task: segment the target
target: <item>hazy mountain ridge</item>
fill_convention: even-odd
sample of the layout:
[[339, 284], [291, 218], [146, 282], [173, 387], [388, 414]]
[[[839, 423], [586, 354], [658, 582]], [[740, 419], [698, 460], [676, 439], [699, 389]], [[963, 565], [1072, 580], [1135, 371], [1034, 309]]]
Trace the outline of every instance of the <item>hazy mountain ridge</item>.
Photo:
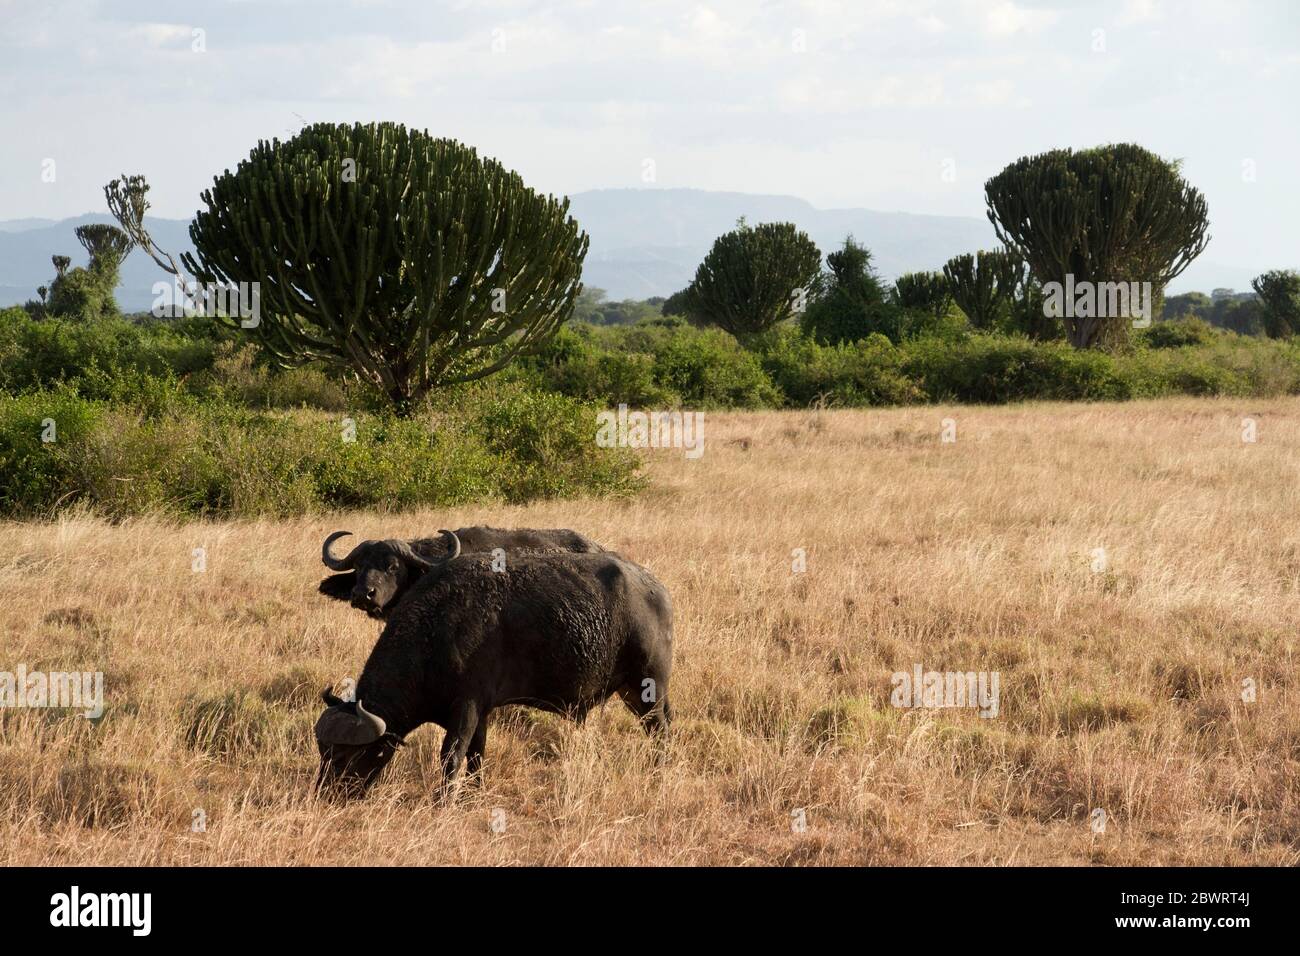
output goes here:
[[[940, 268], [949, 257], [997, 245], [992, 225], [983, 218], [942, 216], [850, 208], [820, 209], [797, 197], [685, 189], [612, 189], [581, 192], [571, 196], [571, 211], [592, 238], [584, 269], [584, 284], [606, 290], [610, 299], [664, 297], [686, 286], [716, 237], [734, 227], [741, 215], [751, 222], [791, 221], [808, 233], [824, 254], [838, 247], [849, 233], [873, 251], [875, 268], [889, 280], [906, 271]], [[74, 235], [75, 226], [90, 222], [113, 222], [107, 214], [89, 214], [56, 222], [32, 217], [0, 223], [0, 307], [36, 298], [36, 287], [48, 284], [54, 273], [51, 255], [69, 255], [75, 265], [84, 265], [87, 257]], [[152, 284], [169, 277], [138, 249], [129, 255], [122, 267], [122, 283], [116, 293], [119, 306], [126, 311], [148, 310], [153, 300]], [[1171, 285], [1170, 293], [1197, 289], [1207, 292], [1216, 287], [1248, 288], [1249, 279], [1265, 267], [1251, 270], [1199, 260]], [[146, 221], [158, 246], [175, 255], [191, 250], [187, 220], [150, 218]]]
[[22, 219], [11, 220], [0, 222], [0, 232], [21, 232], [36, 228], [56, 225], [59, 221], [50, 219], [29, 217]]
[[[41, 285], [48, 286], [55, 273], [51, 258], [55, 254], [70, 256], [73, 266], [86, 266], [89, 257], [75, 235], [76, 226], [88, 223], [114, 223], [113, 217], [106, 213], [96, 213], [63, 220], [47, 225], [32, 225], [11, 231], [10, 223], [0, 222], [0, 308], [38, 298], [36, 290]], [[154, 299], [152, 284], [170, 279], [144, 252], [134, 250], [126, 257], [121, 270], [121, 282], [115, 293], [119, 308], [128, 312], [149, 310]], [[163, 249], [175, 255], [193, 250], [188, 237], [189, 222], [183, 220], [146, 217], [146, 224], [155, 242]], [[17, 220], [30, 223], [34, 220]]]
[[593, 240], [584, 268], [584, 282], [606, 290], [612, 299], [668, 295], [686, 285], [717, 236], [733, 228], [742, 215], [751, 223], [790, 221], [806, 232], [824, 253], [839, 247], [849, 233], [872, 249], [877, 270], [887, 277], [920, 268], [937, 268], [953, 254], [991, 246], [996, 241], [989, 222], [973, 218], [930, 216], [859, 209], [819, 209], [796, 197], [680, 189], [667, 190], [621, 189], [583, 192], [572, 197], [571, 209]]

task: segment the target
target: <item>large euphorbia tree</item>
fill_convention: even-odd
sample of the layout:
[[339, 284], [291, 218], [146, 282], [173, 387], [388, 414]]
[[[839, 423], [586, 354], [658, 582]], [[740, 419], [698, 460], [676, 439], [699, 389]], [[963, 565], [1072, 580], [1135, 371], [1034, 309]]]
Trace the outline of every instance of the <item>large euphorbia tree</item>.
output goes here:
[[[1082, 283], [1150, 282], [1156, 295], [1202, 251], [1208, 241], [1207, 204], [1202, 194], [1179, 175], [1179, 165], [1132, 144], [1115, 144], [1084, 150], [1060, 149], [1017, 160], [984, 184], [989, 217], [1001, 242], [1026, 261], [1038, 281], [1064, 283], [1068, 274], [1076, 286]], [[1123, 328], [1128, 317], [1092, 315], [1063, 316], [1070, 339], [1076, 347], [1090, 347]]]
[[805, 303], [815, 295], [822, 255], [811, 239], [791, 223], [772, 223], [750, 226], [742, 219], [736, 229], [719, 237], [698, 268], [694, 279], [685, 291], [684, 307], [689, 317], [701, 323], [717, 325], [743, 341], [750, 341], [804, 308]]
[[216, 178], [189, 232], [197, 254], [183, 256], [186, 265], [203, 283], [259, 283], [259, 315], [241, 323], [284, 365], [319, 360], [352, 368], [384, 392], [403, 413], [433, 388], [485, 377], [550, 338], [567, 317], [581, 288], [580, 275], [589, 239], [568, 212], [568, 201], [533, 192], [518, 175], [463, 144], [391, 123], [360, 125], [315, 124], [287, 141], [260, 141], [247, 160]]

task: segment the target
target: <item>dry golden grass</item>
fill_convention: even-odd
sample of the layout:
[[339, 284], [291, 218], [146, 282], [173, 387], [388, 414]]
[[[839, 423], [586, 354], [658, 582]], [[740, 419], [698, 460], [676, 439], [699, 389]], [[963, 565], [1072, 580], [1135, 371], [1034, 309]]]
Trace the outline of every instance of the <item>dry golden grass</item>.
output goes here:
[[[704, 458], [649, 452], [650, 489], [637, 499], [283, 521], [179, 524], [143, 519], [114, 526], [87, 517], [0, 526], [1, 669], [104, 670], [107, 712], [98, 726], [60, 712], [0, 711], [0, 856], [9, 863], [170, 864], [337, 863], [762, 864], [1294, 864], [1300, 861], [1300, 710], [1296, 673], [1300, 401], [1291, 399], [708, 415]], [[321, 685], [358, 672], [379, 629], [370, 619], [316, 595], [321, 538], [334, 528], [394, 536], [483, 522], [506, 526], [571, 526], [647, 565], [669, 586], [676, 604], [675, 735], [664, 762], [613, 702], [580, 727], [524, 710], [499, 714], [489, 739], [486, 781], [448, 809], [432, 803], [440, 729], [422, 728], [368, 800], [339, 809], [308, 797], [316, 761], [311, 735]], [[898, 710], [889, 705], [890, 673], [919, 664], [938, 670], [998, 670], [1002, 713], [988, 721], [967, 710]], [[1241, 442], [1242, 417], [1258, 420], [1258, 443]], [[958, 442], [939, 443], [942, 418], [956, 419]], [[191, 549], [207, 548], [208, 571], [191, 572]], [[807, 572], [791, 573], [792, 549], [807, 549]], [[1109, 815], [1102, 835], [1088, 825], [1094, 807]], [[1108, 569], [1092, 571], [1093, 549], [1107, 549]], [[808, 829], [793, 833], [791, 813], [801, 808]], [[206, 832], [191, 831], [194, 810], [206, 813]], [[1258, 687], [1253, 703], [1240, 695], [1246, 677]]]

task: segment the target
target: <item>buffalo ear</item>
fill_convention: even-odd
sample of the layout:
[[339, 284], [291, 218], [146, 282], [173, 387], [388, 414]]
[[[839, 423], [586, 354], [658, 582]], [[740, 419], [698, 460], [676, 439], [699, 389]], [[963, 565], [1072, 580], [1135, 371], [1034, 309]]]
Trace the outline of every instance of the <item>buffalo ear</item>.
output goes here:
[[322, 580], [319, 586], [320, 593], [338, 600], [349, 601], [356, 582], [356, 571], [350, 571], [345, 573], [331, 575]]

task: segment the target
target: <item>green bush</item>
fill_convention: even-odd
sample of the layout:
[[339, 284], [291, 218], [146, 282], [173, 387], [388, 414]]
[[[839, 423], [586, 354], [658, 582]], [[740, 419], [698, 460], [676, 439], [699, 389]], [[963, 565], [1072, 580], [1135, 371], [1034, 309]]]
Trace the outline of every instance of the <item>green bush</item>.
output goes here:
[[1219, 334], [1211, 324], [1194, 316], [1171, 321], [1158, 321], [1149, 328], [1137, 331], [1133, 337], [1136, 345], [1157, 349], [1180, 348], [1193, 345], [1203, 345], [1211, 343]]
[[21, 514], [51, 507], [77, 486], [81, 466], [81, 449], [102, 427], [103, 410], [99, 405], [83, 400], [70, 389], [62, 389], [54, 392], [0, 399], [0, 511], [6, 515]]
[[[431, 410], [424, 421], [358, 413], [352, 417], [356, 441], [349, 441], [344, 418], [315, 411], [266, 412], [159, 388], [154, 407], [129, 406], [81, 397], [69, 386], [0, 399], [0, 513], [17, 516], [47, 515], [64, 505], [79, 501], [110, 517], [147, 513], [202, 515], [289, 515], [330, 508], [400, 508], [491, 500], [520, 501], [557, 495], [620, 494], [637, 487], [635, 456], [626, 450], [597, 448], [595, 407], [517, 384], [461, 393], [457, 407]], [[49, 420], [54, 423], [54, 442], [40, 440]]]
[[990, 404], [1030, 400], [1111, 400], [1164, 395], [1273, 395], [1300, 392], [1300, 344], [1228, 334], [1197, 321], [1162, 322], [1133, 336], [1136, 348], [1114, 353], [1074, 350], [1061, 341], [1037, 341], [1015, 334], [971, 332], [963, 321], [944, 319], [925, 334], [894, 345], [881, 333], [833, 346], [818, 342], [791, 325], [776, 328], [743, 350], [721, 330], [699, 330], [672, 317], [603, 329], [580, 323], [567, 328], [519, 374], [538, 386], [609, 407], [622, 403], [643, 408], [686, 406], [723, 408], [804, 407], [819, 401], [845, 407], [952, 401]]
[[[1300, 391], [1300, 348], [1284, 342], [1273, 342], [1210, 331], [1206, 344], [1163, 347], [1141, 347], [1117, 354], [1074, 349], [1064, 344], [993, 335], [973, 335], [963, 342], [921, 338], [900, 345], [903, 372], [916, 383], [928, 400], [991, 403], [1031, 400], [1117, 400], [1182, 394], [1252, 396], [1291, 394]], [[1205, 332], [1195, 327], [1173, 333], [1194, 340]]]
[[1300, 392], [1300, 347], [1288, 341], [1263, 340], [1226, 333], [1216, 333], [1207, 344], [1181, 347], [1140, 349], [1116, 357], [1116, 366], [1135, 396], [1152, 397], [1175, 394], [1252, 396], [1259, 397]]
[[625, 404], [636, 407], [673, 407], [681, 404], [680, 396], [655, 381], [655, 358], [653, 352], [605, 348], [598, 344], [590, 326], [566, 327], [561, 329], [542, 352], [527, 361], [526, 367], [536, 373], [536, 380], [541, 387], [583, 400], [612, 405]]
[[782, 398], [765, 374], [756, 355], [742, 348], [733, 336], [717, 328], [697, 328], [673, 317], [624, 326], [598, 327], [578, 322], [562, 330], [542, 352], [523, 363], [541, 387], [607, 406], [622, 404], [644, 408], [692, 407], [697, 408], [768, 407], [779, 405]]
[[138, 322], [117, 318], [81, 321], [58, 319], [33, 320], [22, 308], [0, 311], [0, 389], [13, 393], [52, 386], [62, 382], [83, 382], [85, 396], [109, 398], [114, 380], [133, 374], [183, 377], [212, 366], [217, 343], [216, 332], [196, 323], [153, 320]]
[[874, 333], [859, 341], [834, 345], [822, 345], [789, 331], [771, 342], [762, 356], [762, 366], [784, 395], [787, 404], [804, 407], [820, 402], [848, 407], [903, 404], [923, 398], [920, 391], [901, 370], [901, 352], [882, 334]]
[[1060, 343], [1037, 343], [1024, 338], [976, 334], [961, 340], [925, 337], [908, 341], [899, 347], [903, 355], [902, 369], [930, 401], [951, 401], [992, 404], [1035, 399], [1056, 400], [1117, 400], [1130, 397], [1131, 389], [1117, 371], [1113, 357], [1097, 351], [1075, 349]]
[[349, 407], [348, 397], [342, 384], [319, 366], [310, 365], [288, 369], [276, 368], [259, 359], [258, 348], [248, 341], [222, 341], [215, 349], [210, 369], [197, 378], [193, 386], [198, 393], [216, 396], [233, 403], [262, 409], [308, 407], [332, 411], [343, 411]]
[[799, 324], [805, 335], [821, 344], [836, 344], [861, 340], [876, 332], [897, 343], [904, 337], [907, 318], [871, 265], [872, 253], [849, 235], [840, 249], [826, 256], [828, 271], [819, 277], [818, 286], [821, 294], [815, 296], [800, 317]]
[[0, 515], [44, 516], [77, 501], [111, 517], [148, 513], [187, 515], [290, 515], [330, 508], [402, 508], [629, 492], [639, 486], [634, 452], [596, 447], [596, 413], [602, 407], [802, 408], [819, 402], [846, 407], [950, 401], [996, 403], [1030, 400], [1112, 400], [1180, 394], [1262, 396], [1300, 393], [1300, 342], [1244, 337], [1193, 321], [1163, 322], [1134, 336], [1135, 348], [1110, 354], [947, 325], [896, 345], [880, 333], [837, 345], [817, 343], [790, 324], [770, 331], [746, 351], [725, 331], [695, 328], [671, 316], [614, 328], [577, 324], [563, 330], [538, 354], [484, 382], [444, 390], [409, 419], [382, 412], [387, 400], [346, 377], [333, 377], [312, 366], [283, 372], [264, 363], [236, 333], [217, 333], [207, 320], [71, 322], [33, 319], [22, 309], [0, 310]]
[[905, 313], [904, 329], [906, 338], [928, 337], [953, 341], [964, 341], [971, 336], [973, 330], [966, 315], [953, 304], [941, 315], [910, 310]]
[[606, 449], [596, 446], [597, 408], [559, 394], [537, 391], [518, 384], [474, 389], [465, 401], [475, 409], [468, 428], [502, 464], [498, 479], [502, 495], [509, 500], [520, 501], [591, 494], [614, 494], [628, 489], [636, 458], [628, 449]]
[[385, 415], [355, 417], [356, 441], [342, 442], [342, 418], [332, 420], [316, 435], [309, 469], [320, 500], [334, 508], [377, 507], [399, 509], [431, 504], [456, 504], [498, 498], [516, 500], [502, 486], [502, 473], [507, 465], [464, 427], [464, 422], [447, 418], [435, 430], [426, 418], [399, 419]]
[[50, 282], [47, 309], [48, 314], [73, 322], [92, 322], [118, 315], [118, 310], [113, 294], [117, 276], [115, 267], [110, 273], [100, 269], [75, 267], [57, 276]]
[[207, 319], [102, 319], [95, 321], [35, 320], [23, 309], [0, 310], [0, 389], [14, 393], [50, 387], [62, 383], [73, 383], [81, 396], [109, 401], [134, 401], [163, 381], [201, 396], [259, 408], [312, 407], [339, 412], [349, 406], [343, 384], [315, 365], [283, 370], [259, 360], [255, 345]]
[[733, 336], [719, 329], [682, 329], [676, 331], [655, 354], [653, 375], [656, 383], [680, 396], [683, 405], [699, 408], [748, 408], [776, 406], [780, 404], [780, 395], [765, 374], [757, 355], [742, 348]]

